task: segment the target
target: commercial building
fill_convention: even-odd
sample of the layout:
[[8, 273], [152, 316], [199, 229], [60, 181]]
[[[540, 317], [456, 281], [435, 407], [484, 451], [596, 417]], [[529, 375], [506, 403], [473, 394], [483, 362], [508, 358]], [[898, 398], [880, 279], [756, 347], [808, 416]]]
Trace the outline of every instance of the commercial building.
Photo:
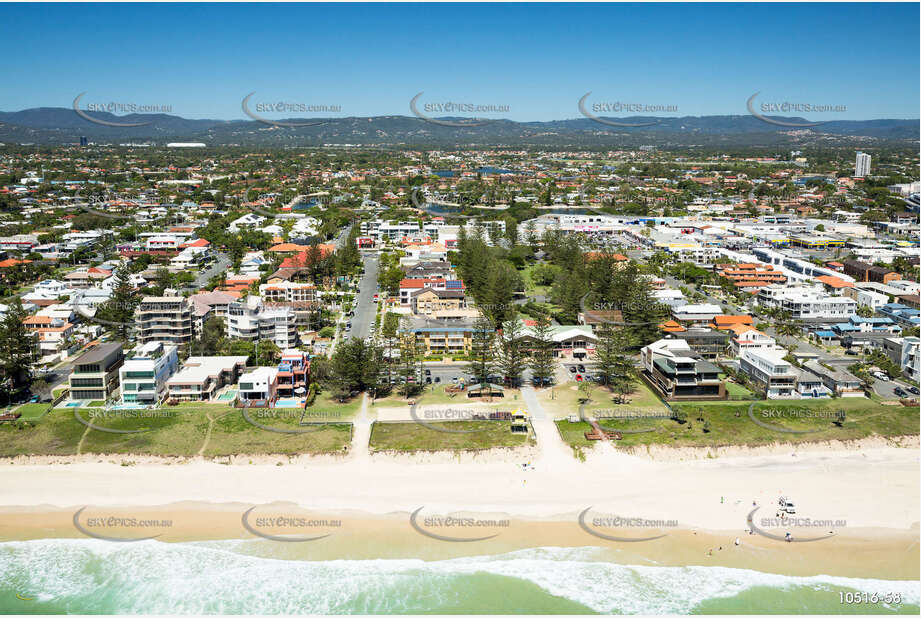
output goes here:
[[157, 341], [142, 344], [131, 357], [125, 361], [119, 371], [120, 390], [122, 403], [136, 403], [151, 405], [159, 403], [167, 394], [167, 381], [174, 374], [178, 367], [177, 346]]
[[76, 400], [106, 400], [117, 389], [119, 378], [119, 369], [124, 361], [122, 346], [117, 343], [103, 343], [95, 346], [76, 359], [69, 379], [70, 393], [70, 398]]

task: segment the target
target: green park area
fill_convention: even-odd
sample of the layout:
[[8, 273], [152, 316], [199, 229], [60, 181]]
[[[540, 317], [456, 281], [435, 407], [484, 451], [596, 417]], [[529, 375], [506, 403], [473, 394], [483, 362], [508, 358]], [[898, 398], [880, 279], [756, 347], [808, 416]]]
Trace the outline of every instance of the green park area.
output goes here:
[[73, 409], [57, 408], [40, 417], [24, 418], [0, 425], [0, 456], [35, 455], [127, 454], [169, 457], [247, 455], [340, 453], [346, 450], [351, 441], [351, 419], [360, 405], [360, 401], [334, 405], [320, 397], [306, 411], [300, 408], [248, 409], [248, 421], [242, 411], [227, 404], [188, 403], [151, 410], [107, 410], [87, 406], [77, 410], [78, 420]]
[[[591, 414], [590, 408], [586, 408], [586, 418], [594, 418], [603, 431], [621, 431], [622, 438], [613, 442], [618, 446], [638, 446], [649, 445], [705, 447], [765, 445], [775, 443], [800, 443], [830, 440], [854, 440], [873, 436], [892, 437], [918, 434], [918, 408], [896, 405], [887, 405], [865, 398], [840, 398], [839, 399], [780, 401], [773, 400], [750, 402], [739, 401], [672, 403], [673, 416], [644, 415]], [[581, 420], [572, 423], [565, 419], [556, 421], [562, 438], [577, 451], [597, 443], [584, 437], [585, 432], [593, 431], [591, 425]]]

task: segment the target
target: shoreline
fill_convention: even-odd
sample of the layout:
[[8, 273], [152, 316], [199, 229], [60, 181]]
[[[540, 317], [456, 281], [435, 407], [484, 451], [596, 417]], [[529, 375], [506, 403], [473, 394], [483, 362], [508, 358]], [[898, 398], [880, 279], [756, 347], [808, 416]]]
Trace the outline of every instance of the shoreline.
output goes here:
[[[687, 566], [715, 566], [802, 577], [821, 575], [903, 581], [919, 579], [919, 551], [916, 531], [872, 528], [845, 530], [826, 541], [811, 543], [786, 543], [738, 530], [668, 529], [664, 537], [649, 542], [612, 542], [591, 536], [578, 526], [577, 512], [539, 518], [514, 518], [495, 538], [473, 543], [445, 542], [420, 535], [410, 524], [410, 512], [371, 513], [355, 511], [309, 511], [291, 504], [264, 505], [247, 519], [251, 526], [265, 516], [309, 516], [325, 522], [338, 521], [340, 526], [285, 531], [293, 537], [329, 535], [311, 542], [291, 543], [260, 539], [240, 522], [251, 505], [236, 503], [181, 503], [140, 508], [91, 508], [78, 514], [85, 528], [94, 516], [146, 518], [170, 522], [170, 527], [157, 530], [160, 535], [154, 542], [177, 543], [240, 541], [247, 545], [232, 547], [257, 556], [291, 560], [340, 560], [418, 559], [428, 561], [506, 554], [522, 550], [541, 548], [597, 548], [597, 559], [622, 565], [664, 567]], [[72, 524], [78, 508], [5, 507], [0, 510], [0, 543], [57, 539], [70, 539], [98, 543]], [[107, 533], [123, 539], [149, 535], [153, 530], [145, 531], [109, 528]], [[457, 517], [481, 515], [498, 516], [502, 513], [453, 513]], [[110, 543], [116, 548], [134, 545], [130, 543]]]
[[[657, 458], [631, 455], [609, 443], [598, 444], [582, 463], [561, 443], [542, 444], [526, 453], [498, 452], [479, 459], [459, 459], [456, 453], [373, 455], [367, 452], [333, 456], [251, 457], [173, 461], [148, 457], [84, 455], [74, 458], [7, 460], [0, 489], [0, 541], [57, 538], [90, 539], [73, 525], [74, 513], [85, 506], [81, 518], [115, 517], [171, 521], [154, 543], [235, 539], [267, 557], [313, 560], [415, 558], [429, 561], [545, 547], [598, 547], [607, 561], [628, 565], [667, 566], [720, 566], [797, 576], [824, 575], [917, 581], [919, 574], [919, 454], [914, 439], [895, 447], [887, 440], [862, 441], [858, 444], [790, 445], [748, 453], [737, 449], [720, 456]], [[277, 534], [298, 536], [330, 533], [331, 537], [299, 544], [260, 539], [242, 526], [242, 515], [251, 508], [253, 518], [271, 513], [320, 520], [341, 519], [341, 527], [293, 528]], [[424, 527], [430, 518], [459, 515], [494, 522], [483, 529], [430, 529], [436, 536], [499, 535], [494, 538], [473, 542], [445, 542], [421, 533], [410, 524], [409, 515], [418, 511]], [[798, 519], [824, 523], [819, 526], [772, 522], [780, 495], [795, 501]], [[585, 530], [578, 521], [582, 512], [593, 530], [622, 538], [667, 536], [643, 542], [610, 541]], [[613, 516], [653, 520], [658, 526], [609, 526], [603, 518]], [[748, 532], [754, 502], [759, 508], [752, 520], [781, 540]], [[130, 538], [151, 535], [150, 531], [117, 527], [109, 533]], [[797, 540], [823, 536], [814, 542], [782, 542], [788, 528]], [[494, 530], [496, 520], [508, 520], [506, 527]]]

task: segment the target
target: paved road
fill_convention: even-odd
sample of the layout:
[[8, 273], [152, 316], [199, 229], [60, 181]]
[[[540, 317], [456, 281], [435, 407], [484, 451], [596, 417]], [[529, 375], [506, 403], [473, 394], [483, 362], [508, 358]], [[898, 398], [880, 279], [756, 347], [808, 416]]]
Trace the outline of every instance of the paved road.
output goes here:
[[349, 319], [352, 325], [351, 330], [346, 333], [346, 337], [354, 337], [364, 339], [370, 335], [375, 319], [377, 304], [373, 302], [373, 295], [378, 292], [379, 256], [367, 254], [363, 255], [364, 271], [359, 286], [359, 290], [354, 307], [354, 316]]
[[212, 278], [217, 276], [226, 271], [231, 266], [231, 261], [228, 256], [220, 252], [215, 252], [215, 260], [208, 268], [201, 272], [190, 285], [196, 289], [200, 289], [206, 285]]

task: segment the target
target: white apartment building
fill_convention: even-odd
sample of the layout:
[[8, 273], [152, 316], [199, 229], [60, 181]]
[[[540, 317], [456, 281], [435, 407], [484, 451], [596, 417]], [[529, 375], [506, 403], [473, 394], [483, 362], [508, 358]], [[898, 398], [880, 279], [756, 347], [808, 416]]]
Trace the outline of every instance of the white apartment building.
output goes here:
[[310, 283], [287, 281], [280, 281], [276, 283], [259, 285], [259, 293], [265, 302], [305, 303], [312, 303], [317, 301], [318, 297], [316, 286]]
[[250, 296], [245, 299], [230, 303], [226, 320], [228, 337], [252, 340], [272, 340], [280, 349], [295, 348], [298, 343], [295, 311], [289, 307], [281, 307], [269, 308], [265, 307], [262, 298], [258, 296]]
[[847, 318], [856, 314], [858, 304], [856, 300], [843, 296], [831, 296], [823, 291], [816, 288], [798, 287], [787, 287], [779, 285], [770, 285], [759, 290], [757, 298], [759, 304], [770, 307], [775, 307], [789, 312], [794, 319], [827, 318]]
[[870, 174], [871, 160], [871, 155], [858, 151], [856, 155], [855, 172], [855, 177], [865, 177]]
[[167, 381], [175, 372], [178, 366], [177, 346], [159, 342], [150, 342], [140, 346], [130, 358], [126, 359], [119, 371], [120, 389], [122, 403], [137, 403], [147, 405], [157, 404], [167, 393]]
[[785, 350], [762, 350], [750, 349], [742, 352], [739, 358], [741, 370], [750, 377], [765, 390], [768, 399], [793, 397], [795, 392], [797, 380], [797, 373], [791, 364], [784, 360]]
[[856, 301], [858, 306], [864, 306], [869, 307], [875, 310], [880, 307], [888, 303], [888, 296], [884, 294], [870, 290], [852, 287], [842, 289], [842, 295]]

